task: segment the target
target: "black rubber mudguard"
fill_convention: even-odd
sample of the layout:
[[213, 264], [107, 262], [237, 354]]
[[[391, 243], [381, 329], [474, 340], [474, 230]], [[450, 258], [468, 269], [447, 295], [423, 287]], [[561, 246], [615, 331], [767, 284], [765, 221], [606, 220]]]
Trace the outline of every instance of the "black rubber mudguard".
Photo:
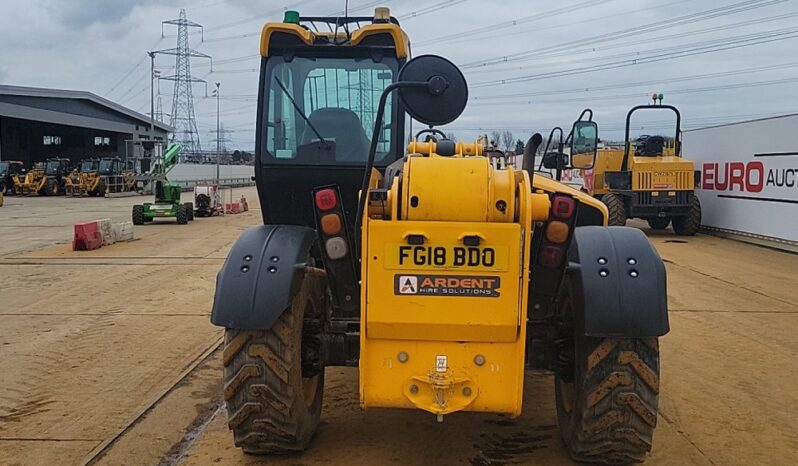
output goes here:
[[287, 307], [298, 290], [302, 280], [310, 249], [316, 237], [315, 230], [305, 227], [286, 225], [262, 225], [247, 229], [234, 244], [217, 278], [211, 321], [214, 325], [247, 330], [270, 329]]
[[667, 304], [666, 270], [663, 262], [656, 250], [642, 231], [629, 227], [610, 227], [587, 226], [576, 228], [570, 249], [567, 276], [571, 281], [574, 298], [575, 325], [586, 335], [597, 337], [656, 337], [664, 335], [669, 331]]

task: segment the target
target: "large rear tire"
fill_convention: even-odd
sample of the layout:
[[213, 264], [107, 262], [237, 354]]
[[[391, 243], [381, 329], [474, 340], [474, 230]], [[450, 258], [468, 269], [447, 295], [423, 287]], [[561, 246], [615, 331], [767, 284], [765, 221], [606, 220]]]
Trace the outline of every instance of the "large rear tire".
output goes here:
[[625, 226], [627, 218], [624, 201], [622, 197], [615, 193], [609, 193], [604, 195], [601, 199], [608, 209], [608, 226]]
[[688, 236], [692, 236], [696, 234], [701, 223], [701, 206], [698, 197], [694, 195], [693, 198], [690, 211], [687, 215], [673, 218], [672, 222], [674, 230], [677, 235]]
[[655, 230], [663, 230], [667, 228], [670, 223], [671, 219], [667, 217], [658, 217], [654, 218], [651, 218], [647, 220], [650, 227]]
[[299, 291], [270, 330], [248, 331], [226, 328], [223, 354], [224, 374], [224, 394], [228, 415], [228, 426], [233, 432], [235, 444], [249, 454], [279, 454], [301, 451], [307, 448], [318, 426], [322, 404], [324, 377], [323, 367], [314, 374], [303, 374], [303, 346], [303, 332], [306, 320], [323, 314], [323, 291], [314, 277], [306, 273]]
[[188, 223], [188, 214], [186, 209], [186, 205], [181, 204], [177, 206], [177, 210], [176, 215], [177, 224], [182, 225], [184, 225]]
[[[611, 464], [625, 464], [644, 461], [652, 446], [653, 434], [657, 421], [659, 382], [659, 351], [657, 338], [597, 338], [574, 334], [572, 349], [573, 364], [555, 376], [555, 390], [558, 422], [563, 439], [571, 456], [575, 461]], [[564, 314], [572, 315], [570, 295], [563, 298]]]
[[193, 221], [194, 219], [194, 210], [193, 203], [189, 202], [185, 203], [184, 204], [187, 213], [187, 217], [189, 221]]
[[143, 225], [145, 221], [144, 212], [144, 205], [134, 205], [132, 208], [132, 223], [135, 225]]

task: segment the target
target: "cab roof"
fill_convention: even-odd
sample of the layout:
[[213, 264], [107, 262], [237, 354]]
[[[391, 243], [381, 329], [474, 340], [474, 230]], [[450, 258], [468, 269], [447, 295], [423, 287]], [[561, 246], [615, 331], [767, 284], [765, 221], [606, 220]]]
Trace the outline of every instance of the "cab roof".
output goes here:
[[397, 58], [408, 58], [410, 49], [409, 39], [396, 18], [388, 16], [387, 9], [376, 9], [374, 17], [302, 17], [297, 15], [291, 19], [290, 12], [286, 12], [286, 22], [271, 22], [264, 25], [261, 36], [260, 53], [262, 57], [281, 55], [286, 48], [303, 47], [377, 47], [394, 49]]

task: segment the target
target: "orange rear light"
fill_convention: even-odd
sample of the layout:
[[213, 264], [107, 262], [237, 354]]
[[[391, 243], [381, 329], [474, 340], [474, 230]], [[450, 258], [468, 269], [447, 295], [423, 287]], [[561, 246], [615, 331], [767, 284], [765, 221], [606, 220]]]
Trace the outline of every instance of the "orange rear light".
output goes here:
[[569, 228], [567, 224], [563, 222], [559, 221], [550, 221], [546, 228], [546, 237], [549, 242], [559, 244], [563, 243], [567, 240], [569, 232]]
[[341, 217], [336, 213], [331, 213], [323, 216], [320, 221], [322, 230], [324, 234], [331, 236], [336, 235], [341, 232], [342, 228]]

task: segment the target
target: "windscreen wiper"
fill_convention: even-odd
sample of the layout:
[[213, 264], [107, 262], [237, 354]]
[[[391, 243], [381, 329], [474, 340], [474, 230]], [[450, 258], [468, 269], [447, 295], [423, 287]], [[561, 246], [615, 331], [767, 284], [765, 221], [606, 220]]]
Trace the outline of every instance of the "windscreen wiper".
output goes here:
[[287, 89], [281, 81], [275, 76], [274, 78], [280, 88], [290, 101], [295, 109], [300, 115], [321, 141], [328, 147], [330, 147], [330, 143], [325, 139], [323, 137], [320, 133], [312, 124], [309, 119], [300, 108], [294, 99], [290, 94]]

